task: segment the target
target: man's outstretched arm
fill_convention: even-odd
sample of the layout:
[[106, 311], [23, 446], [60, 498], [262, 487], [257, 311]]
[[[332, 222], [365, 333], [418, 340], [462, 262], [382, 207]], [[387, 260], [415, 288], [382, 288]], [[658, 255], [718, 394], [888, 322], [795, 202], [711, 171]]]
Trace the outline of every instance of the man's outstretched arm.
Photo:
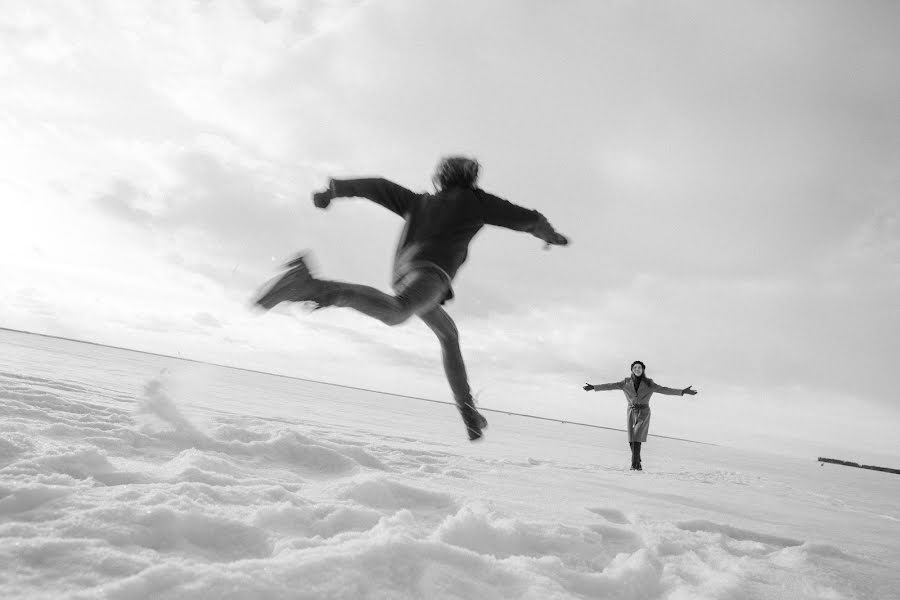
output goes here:
[[344, 180], [331, 179], [328, 188], [313, 193], [313, 202], [316, 207], [322, 209], [328, 208], [333, 199], [341, 197], [362, 197], [377, 203], [403, 217], [408, 211], [411, 203], [418, 195], [400, 185], [383, 178], [364, 178]]
[[545, 217], [540, 212], [519, 206], [482, 190], [478, 190], [484, 212], [484, 219], [487, 224], [498, 226], [529, 233], [542, 240], [548, 245], [566, 245], [570, 242], [565, 236], [557, 232]]

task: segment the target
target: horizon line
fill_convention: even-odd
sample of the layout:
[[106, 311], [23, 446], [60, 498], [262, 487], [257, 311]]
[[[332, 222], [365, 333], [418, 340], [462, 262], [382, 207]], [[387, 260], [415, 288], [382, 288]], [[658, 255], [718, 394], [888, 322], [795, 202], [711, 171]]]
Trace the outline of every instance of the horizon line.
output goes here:
[[[171, 359], [265, 375], [349, 389], [447, 405], [455, 405], [455, 403], [427, 398], [372, 389], [325, 381], [237, 366], [217, 363], [181, 356], [175, 356], [87, 340], [11, 328], [0, 326], [0, 331], [5, 331], [73, 342]], [[574, 421], [559, 419], [484, 407], [478, 407], [483, 411], [517, 416], [599, 429], [603, 429], [625, 433], [624, 429]], [[647, 437], [653, 437], [703, 445], [718, 446], [714, 443], [649, 433]]]

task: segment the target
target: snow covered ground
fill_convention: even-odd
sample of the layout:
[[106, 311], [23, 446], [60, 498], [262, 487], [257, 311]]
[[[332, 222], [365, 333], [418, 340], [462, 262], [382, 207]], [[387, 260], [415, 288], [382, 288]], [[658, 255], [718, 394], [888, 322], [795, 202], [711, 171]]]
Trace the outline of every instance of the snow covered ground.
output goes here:
[[717, 447], [652, 437], [644, 449], [644, 473], [629, 472], [628, 448], [623, 433], [487, 411], [491, 424], [484, 442], [470, 445], [452, 406], [18, 333], [0, 333], [0, 598], [445, 598], [790, 599], [897, 598], [900, 587], [900, 476]]

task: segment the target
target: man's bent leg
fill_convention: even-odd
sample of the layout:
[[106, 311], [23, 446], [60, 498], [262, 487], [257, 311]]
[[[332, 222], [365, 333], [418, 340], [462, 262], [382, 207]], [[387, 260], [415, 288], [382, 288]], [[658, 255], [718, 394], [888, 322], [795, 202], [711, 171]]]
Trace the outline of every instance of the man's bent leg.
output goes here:
[[465, 367], [459, 344], [459, 336], [457, 327], [451, 318], [444, 309], [439, 306], [430, 311], [419, 315], [420, 317], [435, 334], [440, 342], [445, 373], [455, 399], [458, 404], [466, 402], [472, 397]]
[[434, 269], [421, 269], [409, 273], [398, 285], [398, 294], [393, 296], [368, 286], [335, 281], [322, 282], [326, 284], [327, 305], [352, 308], [391, 326], [404, 322], [412, 315], [427, 312], [438, 306], [446, 294], [447, 284], [444, 278]]

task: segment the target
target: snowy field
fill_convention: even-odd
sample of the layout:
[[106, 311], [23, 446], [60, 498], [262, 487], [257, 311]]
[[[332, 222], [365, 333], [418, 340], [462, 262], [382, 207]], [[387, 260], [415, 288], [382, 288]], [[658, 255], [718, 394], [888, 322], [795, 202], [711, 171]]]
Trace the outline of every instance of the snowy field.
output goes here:
[[900, 598], [900, 476], [707, 445], [654, 438], [644, 447], [644, 473], [631, 473], [624, 433], [486, 411], [490, 424], [485, 441], [471, 445], [452, 406], [30, 335], [0, 331], [0, 598], [350, 598], [881, 599]]

